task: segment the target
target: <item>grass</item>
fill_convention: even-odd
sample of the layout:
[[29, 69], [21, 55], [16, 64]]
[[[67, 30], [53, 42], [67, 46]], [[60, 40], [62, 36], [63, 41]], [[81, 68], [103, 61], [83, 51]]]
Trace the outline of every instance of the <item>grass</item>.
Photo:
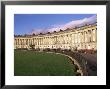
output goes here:
[[58, 54], [52, 53], [37, 52], [33, 51], [21, 51], [19, 50], [18, 52], [18, 50], [14, 52], [14, 75], [17, 76], [74, 76], [75, 74], [74, 70], [75, 68], [74, 66], [68, 58], [68, 57]]

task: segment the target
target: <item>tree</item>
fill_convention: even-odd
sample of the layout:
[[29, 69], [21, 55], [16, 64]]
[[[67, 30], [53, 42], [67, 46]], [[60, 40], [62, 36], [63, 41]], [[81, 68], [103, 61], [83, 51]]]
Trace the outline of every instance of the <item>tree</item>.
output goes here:
[[63, 31], [61, 28], [60, 31]]
[[18, 36], [14, 34], [14, 37]]
[[42, 33], [39, 34], [42, 35]]
[[70, 30], [70, 28], [65, 29], [68, 30]]
[[50, 34], [50, 32], [47, 33]]
[[28, 34], [24, 34], [25, 38], [27, 35]]
[[33, 33], [33, 36], [35, 36], [35, 33]]

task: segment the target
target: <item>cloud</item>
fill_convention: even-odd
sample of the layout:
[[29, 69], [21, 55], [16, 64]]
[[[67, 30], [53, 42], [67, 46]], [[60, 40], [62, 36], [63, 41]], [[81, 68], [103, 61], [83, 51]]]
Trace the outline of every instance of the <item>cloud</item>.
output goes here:
[[96, 22], [97, 18], [96, 20], [96, 15], [94, 15], [91, 17], [82, 19], [69, 22], [70, 23], [65, 24], [63, 28], [65, 29], [68, 28], [74, 28], [75, 26], [80, 27], [78, 26], [82, 26], [86, 24], [91, 24], [95, 22]]
[[60, 24], [56, 25], [52, 25], [51, 28], [45, 29], [35, 29], [31, 31], [31, 35], [33, 33], [37, 34], [42, 33], [52, 32], [56, 31], [60, 31], [60, 28], [62, 30], [66, 30], [67, 28], [71, 28], [78, 27], [82, 26], [86, 24], [91, 24], [97, 22], [97, 17], [98, 16], [94, 15], [88, 18], [84, 18], [79, 20], [75, 20], [68, 22], [69, 23], [58, 25]]

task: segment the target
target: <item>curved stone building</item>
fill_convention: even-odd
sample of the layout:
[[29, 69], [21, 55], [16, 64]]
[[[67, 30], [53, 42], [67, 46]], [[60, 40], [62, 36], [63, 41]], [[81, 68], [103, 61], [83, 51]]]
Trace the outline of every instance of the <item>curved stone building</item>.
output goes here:
[[30, 49], [32, 44], [33, 46], [34, 44], [34, 48], [37, 49], [37, 48], [44, 49], [46, 48], [55, 49], [59, 48], [64, 49], [69, 49], [73, 50], [78, 49], [78, 50], [83, 49], [90, 49], [97, 50], [97, 23], [93, 24], [91, 24], [79, 27], [74, 28], [72, 29], [60, 30], [59, 32], [55, 32], [55, 31], [51, 33], [48, 32], [47, 34], [31, 35], [19, 36], [15, 36], [14, 39], [14, 49], [25, 48]]

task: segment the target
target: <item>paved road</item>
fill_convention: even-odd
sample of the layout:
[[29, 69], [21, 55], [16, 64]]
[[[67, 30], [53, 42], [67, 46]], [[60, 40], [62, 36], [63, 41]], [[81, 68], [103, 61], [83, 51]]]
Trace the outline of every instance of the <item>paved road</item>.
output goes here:
[[86, 61], [87, 59], [88, 70], [88, 74], [91, 75], [97, 75], [97, 54], [89, 54], [81, 53], [82, 56], [85, 57]]
[[97, 54], [93, 54], [81, 53], [81, 55], [85, 57], [87, 60], [88, 61], [92, 63], [98, 64], [97, 63]]

